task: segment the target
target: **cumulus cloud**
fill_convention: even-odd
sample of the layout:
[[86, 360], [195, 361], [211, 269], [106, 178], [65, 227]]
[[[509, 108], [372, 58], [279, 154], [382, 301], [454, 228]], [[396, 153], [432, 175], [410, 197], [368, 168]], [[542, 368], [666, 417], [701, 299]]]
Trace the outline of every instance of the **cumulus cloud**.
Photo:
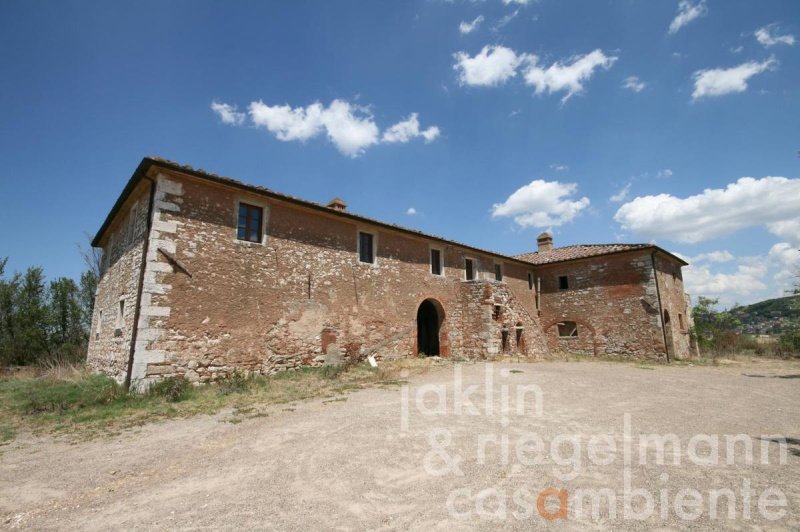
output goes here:
[[406, 212], [407, 215], [415, 215], [417, 214], [417, 210], [413, 207], [409, 207]]
[[537, 65], [538, 60], [537, 56], [527, 56], [524, 77], [526, 83], [534, 87], [536, 94], [562, 92], [567, 92], [561, 101], [565, 102], [574, 95], [584, 91], [584, 85], [593, 75], [597, 68], [608, 70], [618, 58], [613, 56], [606, 56], [601, 49], [597, 49], [585, 55], [574, 56], [566, 63], [557, 62], [546, 68]]
[[305, 141], [320, 134], [324, 131], [329, 139], [341, 153], [351, 157], [356, 157], [362, 154], [366, 148], [379, 142], [379, 129], [367, 108], [336, 99], [327, 108], [318, 102], [305, 107], [292, 108], [287, 105], [268, 106], [261, 101], [250, 103], [249, 112], [253, 125], [266, 129], [275, 135], [279, 140], [286, 141], [298, 140]]
[[491, 212], [493, 218], [502, 217], [512, 217], [515, 222], [522, 227], [548, 227], [559, 226], [569, 222], [579, 215], [581, 211], [589, 206], [590, 201], [586, 196], [576, 200], [573, 196], [577, 191], [577, 183], [563, 183], [556, 181], [549, 182], [542, 180], [535, 180], [512, 193], [503, 203], [497, 203], [493, 205]]
[[694, 20], [704, 16], [708, 13], [705, 0], [701, 0], [695, 3], [694, 3], [689, 0], [681, 0], [678, 5], [678, 13], [669, 25], [669, 34], [675, 34], [682, 28]]
[[539, 65], [539, 58], [532, 54], [518, 53], [511, 49], [500, 45], [494, 46], [486, 45], [474, 58], [464, 52], [454, 53], [455, 63], [452, 67], [458, 72], [460, 85], [479, 86], [498, 86], [515, 77], [520, 69], [526, 84], [534, 87], [535, 94], [565, 92], [562, 103], [584, 90], [584, 84], [591, 79], [596, 69], [600, 68], [608, 70], [618, 58], [613, 56], [607, 56], [602, 50], [598, 49], [584, 55], [575, 55], [565, 62], [556, 62], [549, 66]]
[[386, 130], [383, 135], [382, 141], [388, 143], [406, 143], [415, 138], [419, 137], [423, 137], [426, 143], [433, 142], [440, 134], [439, 127], [433, 126], [421, 131], [417, 113], [412, 113], [408, 119], [397, 123]]
[[609, 198], [610, 201], [616, 203], [621, 203], [627, 199], [632, 185], [632, 183], [627, 183], [623, 188]]
[[427, 143], [435, 140], [440, 134], [439, 127], [431, 126], [424, 130], [419, 129], [418, 113], [412, 113], [409, 118], [394, 125], [387, 129], [382, 137], [372, 114], [368, 107], [352, 104], [344, 100], [336, 99], [326, 106], [319, 102], [315, 102], [305, 107], [292, 107], [288, 105], [269, 105], [260, 100], [251, 102], [247, 113], [239, 112], [235, 106], [224, 103], [212, 102], [211, 109], [220, 116], [223, 123], [234, 125], [244, 125], [248, 115], [253, 126], [269, 131], [279, 140], [287, 142], [292, 141], [304, 142], [324, 134], [342, 154], [355, 158], [364, 153], [367, 148], [382, 141], [386, 143], [406, 143], [416, 137], [423, 137]]
[[629, 76], [624, 80], [623, 84], [623, 88], [628, 89], [634, 92], [638, 93], [646, 88], [646, 83], [639, 80], [638, 76]]
[[[761, 178], [744, 177], [722, 189], [705, 189], [702, 194], [681, 198], [666, 194], [638, 197], [622, 205], [613, 218], [626, 229], [649, 238], [665, 239], [677, 242], [695, 243], [723, 236], [748, 227], [764, 226], [772, 233], [789, 239], [793, 230], [800, 229], [800, 180], [781, 177], [767, 177]], [[793, 239], [800, 239], [796, 231]]]
[[525, 56], [519, 56], [511, 49], [500, 45], [494, 46], [487, 45], [473, 58], [464, 52], [457, 52], [454, 56], [456, 62], [453, 67], [459, 74], [459, 80], [462, 85], [479, 86], [498, 86], [516, 75], [516, 70]]
[[695, 296], [719, 297], [722, 304], [726, 306], [743, 297], [751, 296], [768, 288], [764, 280], [768, 272], [768, 267], [763, 261], [756, 259], [751, 259], [739, 265], [732, 272], [714, 272], [709, 264], [691, 264], [683, 269], [683, 277], [686, 292]]
[[236, 106], [231, 105], [214, 101], [211, 103], [210, 108], [219, 116], [221, 121], [225, 124], [232, 125], [239, 125], [243, 124], [246, 118], [246, 114], [238, 111]]
[[462, 21], [459, 26], [459, 30], [461, 34], [468, 34], [477, 29], [480, 24], [484, 21], [484, 16], [480, 15], [470, 22]]
[[758, 29], [754, 33], [757, 41], [765, 47], [771, 47], [779, 44], [783, 44], [791, 46], [795, 44], [795, 39], [793, 35], [788, 34], [782, 35], [777, 34], [778, 29], [776, 24], [771, 24]]
[[694, 90], [691, 99], [696, 100], [703, 97], [719, 96], [731, 93], [743, 92], [747, 90], [749, 78], [773, 68], [778, 64], [774, 57], [770, 58], [762, 62], [750, 61], [728, 69], [708, 69], [696, 71], [693, 75], [694, 83]]

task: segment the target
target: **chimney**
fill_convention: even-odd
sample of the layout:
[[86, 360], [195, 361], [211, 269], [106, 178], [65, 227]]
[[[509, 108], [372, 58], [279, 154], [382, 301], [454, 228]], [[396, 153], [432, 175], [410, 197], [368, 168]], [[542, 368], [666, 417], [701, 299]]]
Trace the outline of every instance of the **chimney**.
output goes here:
[[345, 211], [347, 207], [346, 203], [340, 198], [334, 197], [327, 205], [327, 207], [338, 211]]
[[544, 232], [537, 237], [538, 252], [541, 253], [551, 251], [553, 248], [553, 240], [552, 236], [548, 233]]

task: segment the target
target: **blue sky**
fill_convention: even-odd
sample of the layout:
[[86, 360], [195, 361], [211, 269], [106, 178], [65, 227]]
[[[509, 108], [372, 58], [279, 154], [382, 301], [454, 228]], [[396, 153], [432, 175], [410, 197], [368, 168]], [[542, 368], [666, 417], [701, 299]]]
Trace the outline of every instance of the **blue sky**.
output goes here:
[[75, 246], [86, 232], [94, 233], [142, 156], [157, 155], [316, 201], [342, 196], [352, 211], [510, 254], [531, 251], [541, 230], [552, 229], [556, 244], [652, 241], [693, 261], [685, 276], [689, 292], [744, 303], [778, 295], [791, 284], [800, 245], [800, 3], [793, 1], [568, 1], [250, 2], [42, 2], [33, 0], [0, 2], [0, 169], [0, 256], [9, 256], [12, 270], [40, 264], [49, 276], [77, 276], [83, 267]]

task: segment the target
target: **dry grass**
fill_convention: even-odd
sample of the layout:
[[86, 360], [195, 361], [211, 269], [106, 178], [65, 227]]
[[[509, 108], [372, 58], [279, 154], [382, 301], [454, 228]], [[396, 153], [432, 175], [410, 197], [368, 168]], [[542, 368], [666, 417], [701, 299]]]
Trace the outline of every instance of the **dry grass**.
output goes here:
[[0, 444], [13, 440], [17, 433], [51, 433], [82, 439], [117, 433], [124, 429], [163, 419], [231, 411], [234, 419], [268, 415], [271, 408], [313, 398], [345, 401], [347, 393], [370, 386], [395, 386], [411, 375], [425, 373], [434, 363], [423, 359], [404, 359], [382, 362], [377, 369], [362, 363], [343, 368], [306, 368], [278, 373], [269, 377], [236, 374], [215, 385], [192, 387], [180, 379], [164, 380], [143, 393], [126, 392], [114, 381], [105, 377], [91, 374], [83, 367], [70, 364], [55, 365], [34, 372], [20, 371], [0, 377]]

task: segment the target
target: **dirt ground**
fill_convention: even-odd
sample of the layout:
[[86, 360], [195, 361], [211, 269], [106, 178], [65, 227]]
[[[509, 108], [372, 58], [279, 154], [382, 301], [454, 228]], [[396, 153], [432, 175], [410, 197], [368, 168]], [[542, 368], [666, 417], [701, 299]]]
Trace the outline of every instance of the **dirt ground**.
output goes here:
[[[44, 529], [193, 529], [197, 528], [306, 530], [311, 529], [529, 529], [533, 526], [573, 529], [800, 528], [800, 362], [755, 361], [716, 366], [670, 367], [598, 362], [497, 363], [439, 367], [424, 375], [412, 377], [405, 387], [366, 389], [335, 400], [312, 400], [273, 408], [267, 416], [237, 419], [230, 412], [151, 424], [115, 437], [82, 442], [23, 435], [0, 449], [0, 527]], [[642, 434], [676, 435], [679, 447], [666, 446], [664, 465], [657, 464], [653, 446], [643, 464], [639, 453]], [[712, 489], [731, 491], [716, 499], [717, 517], [711, 517]], [[732, 453], [727, 452], [726, 435], [743, 435]], [[465, 399], [457, 400], [457, 387], [469, 391], [470, 385], [478, 385]], [[752, 461], [747, 460], [745, 439], [753, 445]], [[600, 494], [596, 510], [593, 514], [590, 494]], [[719, 441], [717, 460], [713, 454], [713, 440]], [[785, 436], [785, 446], [769, 437]], [[625, 515], [626, 482], [630, 508]], [[648, 514], [647, 497], [654, 501]]]

